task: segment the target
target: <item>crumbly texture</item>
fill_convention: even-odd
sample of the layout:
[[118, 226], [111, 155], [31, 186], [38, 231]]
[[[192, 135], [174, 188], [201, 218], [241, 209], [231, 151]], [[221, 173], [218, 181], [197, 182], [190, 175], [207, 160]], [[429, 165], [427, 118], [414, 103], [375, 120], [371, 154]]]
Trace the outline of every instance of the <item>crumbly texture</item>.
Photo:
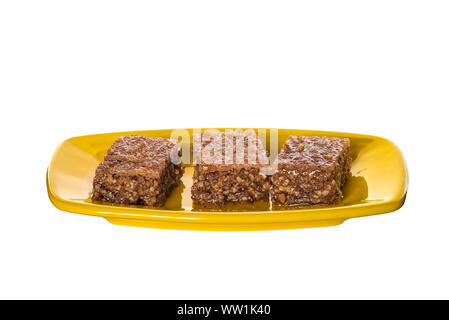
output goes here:
[[268, 168], [269, 162], [263, 145], [254, 132], [217, 132], [194, 137], [194, 147], [197, 156], [191, 195], [196, 204], [208, 205], [209, 204], [220, 205], [231, 202], [237, 203], [250, 202], [261, 200], [267, 200], [269, 196], [270, 182], [269, 178], [263, 171]]
[[301, 205], [334, 204], [340, 202], [343, 196], [342, 189], [350, 173], [351, 159], [349, 152], [350, 142], [348, 138], [321, 137], [305, 136], [291, 136], [286, 142], [284, 147], [280, 152], [277, 159], [277, 170], [271, 178], [272, 184], [270, 191], [272, 203], [280, 205]]
[[122, 204], [134, 204], [152, 206], [162, 206], [170, 192], [179, 182], [184, 171], [182, 165], [171, 162], [171, 156], [175, 153], [182, 154], [177, 141], [168, 139], [139, 136], [122, 136], [114, 143], [107, 152], [105, 159], [97, 168], [93, 183], [92, 199], [96, 200]]

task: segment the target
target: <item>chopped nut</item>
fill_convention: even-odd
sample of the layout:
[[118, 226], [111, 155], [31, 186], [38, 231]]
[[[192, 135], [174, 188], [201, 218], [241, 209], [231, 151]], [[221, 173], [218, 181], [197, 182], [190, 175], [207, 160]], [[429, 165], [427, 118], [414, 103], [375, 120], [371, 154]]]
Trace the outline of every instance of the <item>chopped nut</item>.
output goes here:
[[281, 193], [279, 196], [279, 200], [281, 203], [285, 203], [286, 199], [285, 194]]
[[327, 158], [330, 159], [332, 159], [333, 155], [331, 154], [327, 154]]
[[304, 149], [304, 145], [302, 144], [300, 144], [298, 148], [300, 150], [298, 151], [303, 151]]

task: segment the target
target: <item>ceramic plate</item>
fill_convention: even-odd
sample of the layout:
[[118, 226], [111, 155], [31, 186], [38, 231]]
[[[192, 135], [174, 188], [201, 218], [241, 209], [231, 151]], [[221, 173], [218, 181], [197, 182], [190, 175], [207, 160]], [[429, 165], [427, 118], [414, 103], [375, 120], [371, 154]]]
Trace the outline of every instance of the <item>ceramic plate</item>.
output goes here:
[[[82, 214], [102, 217], [114, 224], [155, 228], [197, 230], [266, 230], [329, 226], [341, 224], [346, 219], [391, 212], [401, 207], [405, 200], [408, 182], [407, 168], [401, 152], [392, 142], [380, 137], [348, 133], [287, 129], [253, 129], [257, 132], [265, 132], [268, 151], [271, 146], [270, 135], [276, 131], [278, 138], [277, 144], [279, 150], [290, 135], [319, 135], [351, 138], [351, 154], [353, 161], [350, 177], [343, 190], [344, 198], [340, 204], [332, 206], [298, 207], [275, 207], [269, 202], [264, 202], [245, 205], [228, 205], [220, 209], [199, 207], [194, 205], [190, 197], [190, 189], [192, 184], [193, 166], [187, 165], [181, 184], [172, 192], [164, 207], [159, 208], [91, 202], [92, 183], [96, 167], [103, 159], [106, 151], [120, 135], [136, 135], [170, 137], [174, 129], [157, 130], [111, 133], [74, 137], [62, 142], [54, 153], [47, 172], [47, 185], [49, 198], [56, 207], [62, 210]], [[200, 129], [176, 129], [182, 130], [191, 136], [192, 132]], [[187, 147], [191, 147], [191, 141], [184, 141]]]

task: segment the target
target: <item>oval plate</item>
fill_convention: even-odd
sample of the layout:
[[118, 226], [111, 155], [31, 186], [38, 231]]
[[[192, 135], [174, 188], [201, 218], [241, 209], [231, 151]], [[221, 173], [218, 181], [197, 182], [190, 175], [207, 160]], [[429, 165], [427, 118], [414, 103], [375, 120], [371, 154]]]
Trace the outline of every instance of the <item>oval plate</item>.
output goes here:
[[[181, 184], [172, 192], [164, 207], [159, 208], [101, 203], [93, 203], [90, 197], [96, 167], [102, 161], [106, 151], [119, 136], [126, 135], [139, 135], [164, 137], [169, 138], [173, 129], [160, 130], [138, 131], [90, 135], [71, 138], [61, 143], [54, 153], [47, 172], [47, 187], [50, 200], [59, 209], [71, 212], [102, 217], [114, 224], [130, 226], [171, 229], [231, 231], [289, 229], [297, 228], [331, 226], [340, 224], [347, 219], [390, 212], [400, 209], [405, 200], [408, 184], [408, 175], [405, 161], [400, 151], [392, 142], [380, 137], [347, 133], [289, 129], [252, 129], [257, 132], [263, 130], [267, 133], [267, 147], [270, 143], [270, 131], [277, 130], [278, 136], [278, 145], [280, 149], [289, 135], [318, 135], [351, 138], [351, 154], [353, 161], [350, 177], [343, 190], [344, 198], [340, 204], [332, 206], [300, 207], [274, 207], [268, 202], [240, 205], [228, 205], [221, 209], [194, 206], [190, 197], [190, 190], [192, 183], [193, 167], [188, 165]], [[177, 129], [187, 131], [190, 136], [195, 129]]]

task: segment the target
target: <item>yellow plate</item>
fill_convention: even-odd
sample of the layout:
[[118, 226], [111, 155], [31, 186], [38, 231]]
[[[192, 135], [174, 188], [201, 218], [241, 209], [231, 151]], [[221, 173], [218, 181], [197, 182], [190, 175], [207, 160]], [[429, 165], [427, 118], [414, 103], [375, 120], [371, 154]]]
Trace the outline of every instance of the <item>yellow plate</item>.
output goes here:
[[[50, 200], [58, 208], [65, 211], [103, 217], [114, 224], [155, 228], [197, 230], [265, 230], [331, 226], [340, 224], [349, 218], [359, 217], [395, 211], [401, 207], [405, 200], [408, 182], [408, 175], [405, 162], [400, 150], [391, 142], [381, 137], [347, 133], [286, 129], [278, 129], [278, 145], [280, 149], [289, 135], [318, 135], [348, 137], [351, 141], [351, 153], [353, 160], [351, 172], [352, 176], [344, 187], [344, 199], [340, 205], [325, 207], [289, 207], [285, 208], [273, 207], [268, 202], [242, 206], [231, 204], [220, 211], [209, 208], [198, 208], [193, 205], [189, 195], [192, 182], [193, 167], [188, 166], [180, 184], [171, 194], [164, 207], [158, 208], [93, 203], [90, 199], [93, 179], [96, 167], [103, 159], [106, 151], [119, 136], [135, 134], [149, 136], [170, 137], [172, 129], [162, 130], [138, 131], [90, 135], [71, 138], [63, 142], [56, 150], [47, 171], [47, 187]], [[269, 144], [270, 129], [267, 129], [267, 147]], [[193, 129], [185, 129], [191, 134]]]

